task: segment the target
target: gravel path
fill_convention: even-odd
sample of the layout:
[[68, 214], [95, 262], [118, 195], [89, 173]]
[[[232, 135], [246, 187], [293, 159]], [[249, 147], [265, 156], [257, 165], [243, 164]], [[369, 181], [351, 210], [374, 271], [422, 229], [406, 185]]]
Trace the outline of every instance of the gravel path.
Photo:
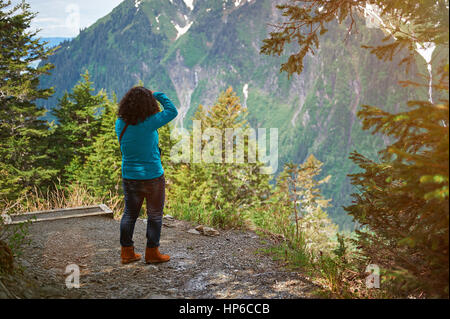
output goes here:
[[[74, 219], [35, 223], [29, 227], [32, 244], [24, 249], [24, 253], [20, 261], [27, 269], [27, 275], [41, 282], [48, 292], [44, 297], [59, 298], [244, 298], [309, 298], [315, 287], [299, 273], [284, 270], [270, 256], [260, 253], [260, 249], [269, 247], [255, 233], [232, 230], [220, 231], [220, 236], [210, 237], [186, 232], [196, 226], [188, 222], [165, 219], [161, 239], [161, 252], [169, 254], [172, 260], [167, 263], [154, 265], [147, 265], [142, 261], [126, 265], [120, 264], [119, 221], [103, 217], [88, 217]], [[66, 268], [70, 263], [80, 266], [80, 289], [65, 288]], [[136, 224], [134, 239], [136, 251], [143, 254], [145, 247], [145, 221], [140, 218]]]

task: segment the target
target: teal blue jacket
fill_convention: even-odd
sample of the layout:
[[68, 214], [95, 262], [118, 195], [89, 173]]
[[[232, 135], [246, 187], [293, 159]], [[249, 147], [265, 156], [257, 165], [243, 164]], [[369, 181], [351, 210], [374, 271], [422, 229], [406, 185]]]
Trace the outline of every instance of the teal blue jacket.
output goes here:
[[[161, 162], [160, 154], [158, 146], [159, 140], [157, 129], [165, 125], [175, 118], [178, 114], [177, 109], [171, 101], [164, 93], [154, 92], [153, 95], [163, 106], [163, 111], [150, 116], [136, 125], [129, 125], [123, 135], [120, 147], [122, 154], [122, 177], [126, 179], [145, 180], [160, 177], [164, 172]], [[122, 131], [126, 124], [121, 118], [117, 118], [115, 125], [115, 130], [118, 140]]]

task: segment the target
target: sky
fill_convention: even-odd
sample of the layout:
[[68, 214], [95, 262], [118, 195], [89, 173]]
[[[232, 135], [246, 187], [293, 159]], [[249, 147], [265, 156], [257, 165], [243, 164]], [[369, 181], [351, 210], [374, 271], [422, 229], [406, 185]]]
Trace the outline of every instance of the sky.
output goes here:
[[[114, 8], [124, 0], [25, 0], [30, 4], [32, 12], [38, 12], [37, 16], [32, 24], [32, 28], [37, 28], [41, 29], [39, 37], [73, 37], [79, 34], [79, 28], [84, 28], [90, 26], [100, 18], [108, 14]], [[19, 3], [23, 0], [12, 0], [13, 5]]]

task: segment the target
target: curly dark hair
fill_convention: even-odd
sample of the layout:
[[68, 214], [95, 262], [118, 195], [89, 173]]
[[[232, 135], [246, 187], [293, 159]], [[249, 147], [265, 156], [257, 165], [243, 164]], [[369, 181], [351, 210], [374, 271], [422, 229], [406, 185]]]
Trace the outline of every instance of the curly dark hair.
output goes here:
[[124, 120], [126, 124], [132, 125], [136, 125], [140, 122], [144, 121], [148, 117], [161, 111], [160, 110], [159, 106], [152, 92], [144, 87], [140, 86], [132, 88], [127, 92], [119, 103], [118, 116]]

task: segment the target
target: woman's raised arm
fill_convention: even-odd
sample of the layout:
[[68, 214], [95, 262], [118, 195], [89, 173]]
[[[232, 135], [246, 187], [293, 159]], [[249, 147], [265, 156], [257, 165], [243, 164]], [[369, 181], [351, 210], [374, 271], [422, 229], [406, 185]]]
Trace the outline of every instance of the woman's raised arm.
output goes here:
[[155, 114], [149, 117], [146, 121], [150, 129], [155, 130], [165, 125], [174, 119], [178, 115], [178, 111], [172, 102], [164, 93], [158, 92], [154, 92], [153, 95], [163, 106], [163, 111]]

